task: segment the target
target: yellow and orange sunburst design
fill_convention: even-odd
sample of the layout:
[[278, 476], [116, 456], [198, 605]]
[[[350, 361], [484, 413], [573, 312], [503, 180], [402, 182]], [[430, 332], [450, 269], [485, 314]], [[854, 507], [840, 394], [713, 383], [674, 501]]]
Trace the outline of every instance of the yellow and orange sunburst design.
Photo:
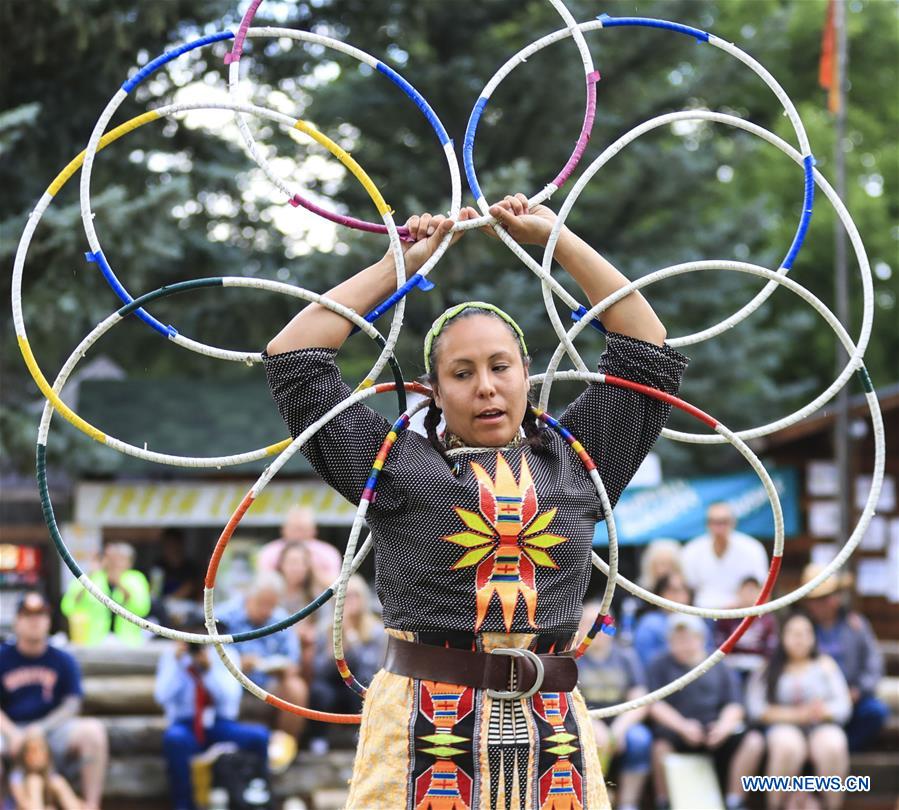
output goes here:
[[540, 514], [534, 483], [525, 456], [521, 457], [520, 477], [517, 481], [505, 457], [498, 451], [495, 480], [477, 463], [471, 462], [479, 487], [479, 511], [475, 512], [456, 506], [454, 510], [468, 529], [442, 538], [469, 549], [453, 566], [454, 570], [478, 564], [476, 576], [476, 612], [475, 633], [479, 630], [486, 617], [493, 595], [497, 595], [501, 604], [506, 631], [510, 633], [519, 593], [524, 600], [530, 626], [536, 628], [537, 591], [535, 587], [535, 566], [559, 567], [546, 550], [566, 541], [566, 537], [544, 532], [556, 515], [556, 507]]

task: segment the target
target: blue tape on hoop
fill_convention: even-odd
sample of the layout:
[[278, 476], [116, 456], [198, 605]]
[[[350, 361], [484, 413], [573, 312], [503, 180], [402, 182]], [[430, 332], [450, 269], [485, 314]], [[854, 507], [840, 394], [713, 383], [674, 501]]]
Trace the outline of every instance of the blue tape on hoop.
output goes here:
[[[582, 304], [578, 309], [571, 312], [571, 319], [574, 321], [580, 321], [588, 311]], [[601, 322], [597, 318], [593, 318], [590, 324], [593, 328], [606, 335], [607, 330]]]
[[225, 31], [203, 37], [166, 52], [150, 62], [141, 69], [132, 77], [120, 86], [128, 94], [132, 90], [160, 67], [185, 53], [208, 44], [233, 38], [235, 33], [229, 31]]
[[[97, 264], [108, 283], [122, 302], [126, 305], [132, 303], [134, 299], [121, 284], [113, 272], [102, 251], [84, 253], [85, 259], [89, 262]], [[174, 327], [164, 325], [144, 309], [140, 308], [133, 313], [154, 329], [166, 337], [170, 338], [178, 334]]]
[[489, 101], [489, 97], [480, 97], [472, 110], [466, 130], [463, 143], [463, 164], [469, 188], [476, 200], [483, 196], [478, 183], [473, 163], [473, 147], [479, 121], [483, 111]]
[[424, 98], [407, 80], [386, 64], [378, 62], [376, 66], [377, 70], [385, 75], [399, 87], [419, 108], [425, 116], [437, 134], [440, 141], [444, 146], [450, 142], [448, 134], [434, 111]]
[[[791, 245], [780, 267], [788, 270], [792, 268], [806, 237], [813, 211], [815, 186], [813, 170], [815, 163], [813, 155], [803, 157], [803, 165], [805, 174], [803, 208], [799, 223]], [[668, 21], [651, 18], [629, 17], [612, 17], [606, 13], [596, 17], [601, 22], [604, 28], [623, 26], [638, 26], [665, 29], [693, 37], [701, 42], [709, 42], [710, 34], [694, 27]]]
[[[387, 298], [368, 313], [365, 317], [366, 322], [372, 323], [390, 309], [413, 289], [417, 287], [425, 292], [434, 288], [434, 283], [418, 273], [415, 273], [399, 288]], [[350, 334], [352, 335], [359, 331], [359, 326], [353, 328]]]
[[612, 17], [607, 14], [601, 14], [595, 18], [602, 22], [603, 28], [607, 28], [623, 26], [636, 26], [665, 29], [690, 36], [701, 42], [709, 42], [710, 34], [694, 27], [659, 19], [635, 17]]
[[781, 264], [782, 268], [791, 269], [802, 246], [809, 227], [813, 211], [815, 185], [813, 169], [816, 163], [812, 154], [803, 158], [803, 164], [805, 175], [803, 209], [796, 233], [787, 255]]

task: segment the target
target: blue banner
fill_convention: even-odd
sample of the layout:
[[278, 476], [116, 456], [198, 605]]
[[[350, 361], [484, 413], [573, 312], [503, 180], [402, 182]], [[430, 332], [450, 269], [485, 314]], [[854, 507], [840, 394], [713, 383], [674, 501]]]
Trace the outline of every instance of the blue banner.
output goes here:
[[[716, 502], [729, 502], [737, 519], [737, 529], [758, 538], [769, 539], [774, 536], [774, 519], [768, 498], [760, 480], [754, 472], [704, 478], [672, 480], [655, 487], [628, 488], [613, 511], [620, 545], [641, 545], [662, 537], [686, 541], [706, 532], [705, 513], [709, 505]], [[776, 488], [783, 512], [786, 536], [797, 535], [800, 530], [798, 473], [794, 468], [768, 470]], [[609, 545], [605, 521], [597, 524], [594, 536], [594, 546]]]

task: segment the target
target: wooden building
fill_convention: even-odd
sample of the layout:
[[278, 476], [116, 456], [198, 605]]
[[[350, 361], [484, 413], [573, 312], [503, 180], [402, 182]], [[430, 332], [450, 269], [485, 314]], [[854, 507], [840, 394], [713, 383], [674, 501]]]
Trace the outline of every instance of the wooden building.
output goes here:
[[[846, 539], [837, 536], [838, 530], [833, 433], [836, 418], [832, 403], [821, 412], [773, 435], [750, 443], [766, 465], [791, 466], [800, 471], [803, 531], [789, 540], [785, 547], [784, 564], [777, 591], [783, 594], [799, 585], [802, 568], [815, 555], [820, 559], [832, 558], [832, 547], [841, 547]], [[853, 599], [855, 607], [869, 619], [879, 639], [899, 641], [899, 476], [899, 387], [898, 383], [877, 391], [883, 418], [886, 437], [886, 463], [884, 483], [875, 518], [859, 547], [847, 563], [854, 576]], [[874, 443], [868, 407], [863, 394], [850, 398], [851, 472], [852, 527], [856, 525], [864, 500], [869, 490], [874, 461]]]

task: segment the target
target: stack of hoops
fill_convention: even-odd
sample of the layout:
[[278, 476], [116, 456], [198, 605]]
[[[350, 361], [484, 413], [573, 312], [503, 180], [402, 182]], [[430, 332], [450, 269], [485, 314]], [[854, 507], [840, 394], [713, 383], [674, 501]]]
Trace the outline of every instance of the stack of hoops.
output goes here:
[[[348, 685], [363, 696], [366, 691], [346, 665], [342, 643], [342, 615], [347, 580], [372, 548], [371, 535], [359, 543], [365, 516], [396, 437], [423, 403], [407, 410], [406, 391], [429, 395], [427, 387], [405, 381], [393, 352], [403, 324], [406, 294], [433, 286], [428, 277], [449, 246], [450, 233], [418, 273], [406, 280], [401, 242], [408, 234], [395, 224], [393, 211], [365, 171], [344, 149], [309, 123], [241, 100], [240, 71], [246, 41], [286, 38], [342, 52], [387, 78], [423, 113], [439, 143], [449, 172], [449, 216], [456, 219], [461, 206], [461, 175], [455, 148], [435, 111], [413, 85], [388, 65], [359, 49], [326, 36], [287, 28], [250, 27], [262, 0], [253, 0], [236, 32], [224, 31], [185, 44], [152, 60], [123, 83], [101, 113], [86, 146], [49, 185], [29, 217], [17, 248], [12, 283], [12, 307], [18, 344], [28, 370], [45, 398], [37, 442], [37, 478], [45, 521], [64, 563], [86, 589], [116, 614], [157, 635], [192, 643], [213, 645], [227, 667], [246, 689], [269, 704], [313, 719], [358, 724], [360, 716], [318, 712], [280, 700], [253, 683], [224, 652], [224, 646], [285, 630], [334, 598], [333, 648], [339, 671]], [[607, 578], [599, 615], [575, 652], [581, 656], [597, 632], [615, 632], [608, 613], [614, 591], [619, 586], [654, 605], [707, 618], [742, 618], [740, 626], [719, 648], [683, 677], [641, 698], [593, 712], [596, 716], [610, 716], [659, 700], [696, 679], [724, 658], [755, 618], [799, 601], [844, 564], [858, 545], [874, 513], [884, 473], [884, 432], [878, 402], [862, 361], [872, 328], [873, 296], [870, 267], [860, 236], [845, 206], [816, 167], [802, 122], [784, 89], [757, 61], [734, 45], [699, 29], [658, 19], [601, 16], [578, 24], [560, 0], [548, 0], [565, 26], [529, 44], [502, 65], [474, 102], [462, 148], [464, 174], [482, 217], [456, 224], [455, 231], [491, 225], [513, 254], [540, 279], [547, 316], [560, 342], [544, 372], [531, 378], [541, 385], [536, 417], [560, 433], [590, 473], [608, 520], [609, 560], [593, 555], [594, 564]], [[166, 454], [131, 445], [88, 423], [64, 403], [60, 393], [80, 360], [102, 336], [131, 314], [178, 346], [216, 359], [259, 364], [260, 353], [208, 346], [159, 321], [145, 308], [155, 300], [205, 287], [234, 287], [267, 290], [322, 305], [346, 318], [382, 348], [377, 360], [351, 396], [295, 438], [230, 456], [196, 457]], [[187, 112], [214, 109], [232, 111], [247, 152], [292, 207], [300, 206], [338, 225], [388, 236], [396, 267], [396, 292], [364, 317], [317, 293], [285, 283], [244, 277], [201, 278], [168, 285], [134, 298], [109, 264], [95, 227], [91, 205], [93, 164], [99, 151], [138, 128], [155, 121], [176, 120]], [[708, 430], [696, 434], [665, 429], [661, 435], [679, 442], [733, 445], [760, 478], [773, 511], [775, 534], [769, 573], [755, 606], [713, 611], [670, 602], [618, 575], [618, 547], [614, 516], [602, 481], [593, 462], [578, 441], [545, 411], [555, 380], [579, 380], [629, 388], [665, 401], [696, 418]], [[704, 110], [684, 110], [647, 120], [611, 144], [583, 171], [563, 203], [540, 264], [530, 257], [489, 215], [490, 204], [479, 188], [474, 155], [478, 123], [499, 83], [532, 55], [570, 37], [583, 63], [586, 102], [582, 125], [570, 157], [556, 176], [529, 199], [532, 205], [546, 200], [570, 178], [585, 152], [596, 116], [598, 72], [593, 63], [584, 34], [612, 35], [610, 29], [635, 26], [657, 29], [657, 36], [684, 35], [740, 61], [773, 92], [795, 132], [798, 149], [769, 131], [733, 115]], [[800, 166], [804, 177], [802, 213], [791, 244], [777, 270], [731, 260], [696, 261], [660, 269], [641, 278], [587, 309], [551, 276], [555, 246], [570, 211], [593, 176], [632, 141], [655, 129], [682, 121], [704, 121], [742, 129], [781, 150]], [[676, 348], [718, 337], [754, 313], [780, 285], [811, 306], [833, 330], [848, 355], [845, 366], [828, 388], [798, 411], [768, 424], [736, 432], [684, 400], [627, 380], [589, 372], [573, 342], [588, 324], [601, 329], [597, 316], [622, 297], [664, 279], [706, 270], [738, 272], [766, 279], [765, 287], [738, 311], [706, 330], [668, 340]], [[204, 594], [207, 634], [179, 632], [134, 615], [102, 593], [75, 562], [56, 523], [46, 475], [46, 449], [54, 411], [100, 444], [147, 462], [194, 468], [219, 468], [276, 456], [241, 502], [222, 531], [208, 565]], [[332, 417], [359, 401], [393, 391], [401, 412], [378, 453], [355, 516], [339, 578], [309, 604], [286, 619], [249, 632], [221, 635], [216, 630], [214, 604], [216, 577], [225, 548], [246, 511], [289, 459]], [[864, 508], [846, 543], [815, 579], [776, 600], [768, 601], [780, 570], [784, 540], [782, 511], [773, 481], [746, 442], [802, 421], [827, 402], [856, 374], [862, 382], [873, 428], [874, 470]], [[80, 169], [80, 211], [88, 244], [87, 261], [95, 264], [123, 304], [86, 335], [50, 384], [29, 346], [22, 309], [22, 281], [31, 237], [57, 194]], [[328, 150], [366, 190], [381, 220], [372, 222], [339, 214], [314, 204], [278, 175], [250, 131], [250, 116], [301, 131]], [[823, 302], [788, 275], [801, 248], [811, 219], [816, 185], [823, 191], [849, 235], [861, 272], [863, 311], [860, 332], [854, 341]], [[229, 102], [172, 104], [151, 110], [107, 131], [111, 118], [136, 87], [181, 55], [225, 41], [233, 42], [227, 55]], [[556, 312], [554, 295], [571, 310], [574, 323], [567, 330]], [[391, 309], [392, 316], [386, 336], [372, 324]], [[389, 363], [394, 382], [376, 382]], [[566, 356], [574, 366], [572, 371], [557, 370]]]

